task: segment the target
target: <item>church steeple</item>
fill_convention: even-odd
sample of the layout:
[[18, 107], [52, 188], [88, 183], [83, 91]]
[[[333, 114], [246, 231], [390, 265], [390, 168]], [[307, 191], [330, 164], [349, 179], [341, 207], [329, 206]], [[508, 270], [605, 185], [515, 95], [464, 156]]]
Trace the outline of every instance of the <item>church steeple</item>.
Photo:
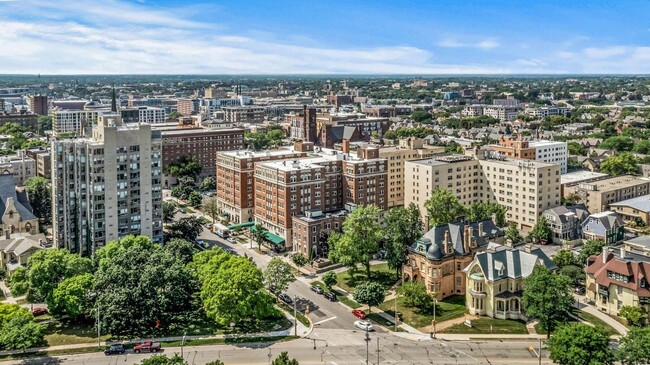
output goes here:
[[111, 112], [115, 113], [117, 112], [117, 108], [116, 95], [115, 88], [113, 85], [112, 94], [111, 111]]

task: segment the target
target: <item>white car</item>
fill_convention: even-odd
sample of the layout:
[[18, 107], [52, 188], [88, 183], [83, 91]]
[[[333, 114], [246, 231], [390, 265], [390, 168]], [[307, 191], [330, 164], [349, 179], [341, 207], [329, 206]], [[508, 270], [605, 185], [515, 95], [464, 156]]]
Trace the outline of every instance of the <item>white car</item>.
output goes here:
[[367, 321], [364, 321], [358, 320], [354, 322], [354, 326], [365, 331], [373, 331], [374, 329], [371, 323]]

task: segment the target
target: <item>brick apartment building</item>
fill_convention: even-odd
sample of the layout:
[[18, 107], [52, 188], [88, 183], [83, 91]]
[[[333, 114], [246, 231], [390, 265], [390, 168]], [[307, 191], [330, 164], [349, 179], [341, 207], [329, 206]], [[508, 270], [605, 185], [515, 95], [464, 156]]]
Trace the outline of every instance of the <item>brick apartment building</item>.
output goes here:
[[224, 112], [224, 121], [239, 124], [245, 123], [250, 124], [260, 124], [264, 122], [265, 112], [265, 108], [262, 106], [228, 106], [226, 107], [221, 107]]

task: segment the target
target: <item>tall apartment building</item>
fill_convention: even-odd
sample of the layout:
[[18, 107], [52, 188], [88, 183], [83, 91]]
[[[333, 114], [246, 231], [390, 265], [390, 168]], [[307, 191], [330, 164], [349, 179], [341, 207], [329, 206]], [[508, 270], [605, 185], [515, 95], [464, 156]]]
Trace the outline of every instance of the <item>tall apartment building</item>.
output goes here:
[[[166, 171], [168, 166], [183, 156], [187, 156], [196, 157], [199, 163], [203, 167], [199, 178], [212, 177], [216, 177], [216, 159], [218, 151], [228, 151], [241, 150], [243, 147], [244, 129], [240, 128], [207, 129], [199, 128], [175, 128], [161, 130], [163, 159], [162, 161], [163, 171]], [[163, 186], [168, 186], [168, 178], [165, 177]]]
[[36, 161], [36, 175], [44, 178], [51, 179], [51, 154], [49, 148], [36, 147], [38, 148], [33, 148], [26, 151], [28, 156], [32, 158]]
[[177, 108], [178, 112], [185, 116], [187, 116], [199, 113], [200, 109], [200, 104], [199, 99], [185, 98], [179, 98], [178, 101]]
[[235, 106], [221, 107], [224, 112], [224, 119], [226, 122], [230, 122], [238, 124], [244, 123], [251, 124], [258, 124], [263, 123], [265, 114], [265, 108], [261, 106], [250, 106]]
[[290, 150], [278, 150], [254, 152], [253, 151], [231, 151], [217, 152], [216, 161], [216, 172], [217, 204], [221, 213], [227, 214], [231, 222], [240, 223], [254, 221], [254, 177], [256, 164], [266, 161], [297, 158], [307, 156], [306, 152]]
[[92, 129], [92, 136], [88, 138], [53, 140], [52, 145], [52, 180], [54, 245], [84, 255], [91, 255], [108, 241], [115, 240], [130, 234], [150, 236], [155, 242], [162, 242], [162, 150], [160, 132], [152, 131], [149, 124], [131, 125], [123, 124], [119, 114], [105, 114], [98, 117], [97, 125]]
[[609, 210], [611, 204], [645, 195], [650, 194], [650, 179], [637, 177], [629, 175], [623, 175], [604, 179], [581, 182], [577, 184], [567, 185], [563, 186], [563, 196], [567, 197], [571, 195], [576, 194], [581, 197], [580, 202], [584, 204], [592, 214], [602, 212]]
[[568, 148], [566, 142], [542, 140], [532, 141], [526, 141], [519, 139], [502, 137], [499, 140], [498, 145], [490, 145], [485, 148], [496, 152], [508, 158], [516, 158], [527, 159], [558, 164], [561, 168], [563, 174], [567, 172]]
[[476, 202], [487, 201], [497, 202], [507, 208], [506, 219], [517, 223], [518, 229], [529, 230], [537, 221], [539, 214], [546, 209], [560, 205], [560, 165], [527, 160], [490, 159], [479, 154], [478, 159], [470, 156], [453, 155], [405, 162], [405, 205], [412, 203], [418, 206], [423, 217], [428, 216], [424, 205], [434, 189], [440, 188], [448, 190], [455, 194], [463, 205], [468, 206]]
[[404, 166], [406, 161], [422, 159], [438, 155], [444, 154], [444, 147], [434, 146], [430, 146], [424, 147], [424, 140], [413, 137], [400, 140], [397, 146], [385, 147], [379, 148], [379, 157], [387, 160], [388, 167], [387, 188], [387, 208], [404, 205]]
[[166, 119], [166, 114], [165, 109], [157, 107], [145, 106], [140, 106], [132, 108], [120, 108], [120, 114], [124, 123], [137, 123], [158, 124], [165, 123]]
[[496, 105], [491, 106], [485, 106], [483, 110], [484, 115], [490, 116], [501, 121], [512, 121], [516, 119], [519, 113], [518, 109], [514, 107], [502, 106]]
[[65, 110], [53, 109], [51, 112], [53, 128], [54, 134], [67, 133], [81, 133], [82, 127], [93, 124], [97, 121], [98, 117], [102, 112], [97, 110]]
[[290, 132], [290, 137], [298, 140], [302, 140], [308, 142], [316, 142], [318, 133], [316, 119], [316, 109], [310, 107], [309, 110], [305, 104], [302, 113], [293, 113], [289, 116], [291, 125]]
[[14, 113], [5, 113], [1, 107], [0, 110], [0, 126], [1, 126], [7, 123], [15, 123], [22, 126], [31, 128], [36, 129], [38, 124], [38, 115], [31, 113], [22, 112]]
[[504, 99], [493, 99], [493, 105], [498, 106], [510, 107], [514, 108], [518, 107], [519, 103], [520, 102], [516, 99], [512, 98], [508, 98]]
[[48, 115], [48, 97], [45, 95], [31, 95], [27, 97], [30, 112], [37, 115]]

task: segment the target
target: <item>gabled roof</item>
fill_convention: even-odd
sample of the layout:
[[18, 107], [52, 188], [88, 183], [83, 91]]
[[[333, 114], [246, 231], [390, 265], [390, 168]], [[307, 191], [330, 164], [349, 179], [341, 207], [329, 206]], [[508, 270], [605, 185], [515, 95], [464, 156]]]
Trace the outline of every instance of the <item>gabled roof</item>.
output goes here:
[[532, 248], [530, 252], [506, 246], [497, 246], [496, 248], [476, 254], [474, 261], [478, 262], [485, 277], [489, 281], [493, 281], [508, 278], [515, 279], [528, 277], [532, 272], [536, 265], [543, 265], [552, 270], [557, 269], [557, 267], [547, 255], [539, 248]]
[[[611, 283], [636, 291], [638, 296], [643, 297], [650, 297], [650, 257], [629, 252], [622, 249], [618, 251], [607, 248], [597, 256], [592, 256], [588, 258], [585, 273], [594, 275], [595, 281], [598, 285], [609, 287]], [[628, 282], [621, 281], [609, 278], [608, 271], [624, 275], [630, 277]], [[641, 288], [641, 279], [645, 279], [645, 288]], [[624, 258], [621, 258], [620, 252], [624, 252]], [[602, 258], [605, 254], [605, 259]]]
[[638, 197], [617, 202], [609, 204], [611, 206], [624, 206], [632, 208], [646, 213], [650, 212], [650, 193], [649, 195], [645, 195]]
[[32, 208], [27, 199], [27, 195], [25, 192], [17, 193], [13, 175], [9, 174], [0, 174], [0, 220], [4, 214], [7, 208], [7, 200], [12, 198], [17, 211], [22, 221], [23, 220], [32, 220], [37, 219], [32, 212]]
[[576, 204], [578, 205], [566, 206], [560, 206], [548, 209], [543, 214], [554, 213], [562, 223], [566, 223], [570, 216], [575, 216], [580, 223], [584, 221], [590, 214], [588, 210], [584, 204]]
[[597, 219], [604, 228], [608, 231], [615, 227], [619, 227], [625, 225], [622, 219], [616, 212], [608, 211], [597, 213], [590, 215], [587, 219], [583, 224], [585, 225], [589, 222], [591, 218]]
[[41, 239], [45, 243], [45, 234], [29, 235], [19, 235], [13, 234], [10, 238], [6, 239], [7, 238], [0, 239], [0, 252], [8, 253], [12, 253], [19, 257], [23, 255], [33, 249], [43, 249], [40, 243]]

